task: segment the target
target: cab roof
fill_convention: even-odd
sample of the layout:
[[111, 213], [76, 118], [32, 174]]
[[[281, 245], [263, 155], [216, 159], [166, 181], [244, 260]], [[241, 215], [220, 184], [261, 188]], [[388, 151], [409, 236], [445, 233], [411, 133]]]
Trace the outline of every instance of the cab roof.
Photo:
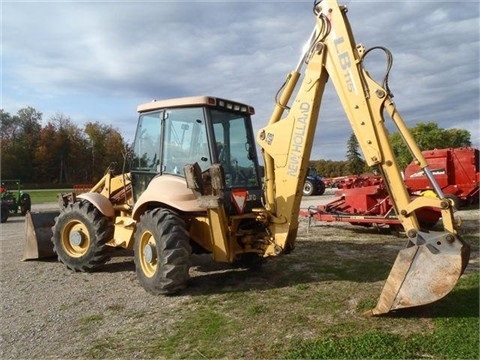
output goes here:
[[248, 105], [233, 101], [210, 96], [195, 96], [193, 97], [186, 97], [161, 100], [154, 100], [148, 103], [142, 104], [137, 107], [137, 111], [140, 113], [159, 109], [170, 108], [186, 107], [203, 105], [224, 107], [232, 111], [245, 112], [249, 113], [251, 116], [255, 112], [253, 107]]

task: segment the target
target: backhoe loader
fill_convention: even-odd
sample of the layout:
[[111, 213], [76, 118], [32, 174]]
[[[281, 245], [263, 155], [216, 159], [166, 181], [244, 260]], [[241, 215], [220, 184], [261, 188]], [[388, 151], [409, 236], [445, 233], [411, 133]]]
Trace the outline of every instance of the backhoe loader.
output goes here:
[[[331, 79], [368, 165], [377, 168], [382, 175], [398, 216], [408, 238], [408, 245], [399, 252], [372, 315], [384, 314], [394, 310], [431, 303], [441, 298], [451, 291], [466, 267], [469, 257], [469, 246], [458, 236], [451, 203], [444, 196], [395, 106], [388, 84], [388, 71], [382, 86], [372, 79], [364, 67], [364, 59], [371, 50], [355, 43], [346, 14], [348, 9], [333, 0], [324, 0], [314, 4], [315, 25], [297, 67], [289, 73], [278, 95], [270, 120], [254, 137], [251, 120], [255, 108], [248, 105], [216, 97], [204, 96], [156, 101], [138, 106], [139, 117], [129, 172], [115, 176], [109, 172], [89, 193], [62, 195], [60, 212], [51, 216], [52, 232], [39, 239], [34, 213], [27, 221], [27, 247], [34, 250], [24, 258], [36, 258], [36, 252], [48, 246], [66, 266], [76, 271], [91, 271], [106, 262], [105, 249], [109, 246], [133, 249], [137, 278], [146, 291], [153, 294], [173, 294], [185, 288], [189, 276], [191, 253], [209, 253], [214, 261], [258, 266], [263, 259], [291, 252], [294, 248], [299, 225], [298, 214], [325, 83]], [[423, 169], [438, 197], [418, 197], [412, 200], [405, 187], [388, 136], [383, 113], [388, 114], [398, 129], [419, 165]], [[415, 211], [425, 207], [436, 208], [441, 212], [443, 223], [442, 231], [427, 231], [420, 227]], [[256, 143], [263, 157], [264, 173], [258, 163]]]

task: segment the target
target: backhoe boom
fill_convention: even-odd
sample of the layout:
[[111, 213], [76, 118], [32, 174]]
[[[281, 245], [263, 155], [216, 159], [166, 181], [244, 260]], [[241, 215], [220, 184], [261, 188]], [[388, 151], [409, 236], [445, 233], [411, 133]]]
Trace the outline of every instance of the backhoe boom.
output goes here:
[[[383, 87], [373, 80], [363, 66], [363, 59], [367, 52], [362, 45], [356, 45], [346, 14], [347, 8], [337, 4], [335, 0], [325, 0], [315, 5], [316, 25], [299, 66], [289, 74], [282, 92], [267, 126], [259, 131], [257, 139], [265, 159], [266, 208], [276, 220], [270, 225], [275, 244], [286, 251], [293, 248], [298, 226], [298, 215], [302, 188], [306, 175], [322, 97], [327, 80], [331, 79], [368, 165], [377, 167], [383, 176], [398, 217], [404, 227], [409, 240], [409, 247], [400, 252], [388, 278], [378, 304], [372, 313], [381, 314], [399, 308], [426, 304], [441, 298], [453, 288], [468, 262], [469, 252], [468, 246], [460, 239], [455, 228], [451, 203], [439, 192], [439, 198], [419, 197], [412, 201], [405, 186], [391, 145], [383, 114], [388, 113], [420, 166], [428, 174], [429, 170], [426, 162], [396, 108], [386, 81]], [[423, 207], [432, 207], [441, 210], [444, 229], [440, 232], [424, 232], [420, 227], [414, 212]], [[300, 81], [300, 88], [289, 106], [292, 95]], [[432, 175], [431, 179], [434, 190], [438, 188]], [[299, 72], [304, 66], [304, 73]]]

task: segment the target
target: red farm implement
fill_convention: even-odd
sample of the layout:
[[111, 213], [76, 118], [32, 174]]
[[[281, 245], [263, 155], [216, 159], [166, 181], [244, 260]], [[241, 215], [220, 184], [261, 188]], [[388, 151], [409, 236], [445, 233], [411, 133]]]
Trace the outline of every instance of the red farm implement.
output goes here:
[[[353, 225], [372, 226], [389, 226], [394, 229], [401, 229], [401, 224], [396, 215], [392, 202], [380, 176], [373, 175], [371, 176], [357, 176], [345, 177], [338, 184], [341, 188], [335, 192], [336, 199], [324, 205], [320, 205], [300, 211], [300, 215], [315, 219], [320, 221], [333, 222], [346, 222]], [[426, 209], [421, 212], [417, 212], [417, 216], [421, 224], [425, 227], [430, 227], [436, 223], [440, 217], [440, 212]]]
[[[456, 207], [478, 203], [479, 199], [479, 184], [480, 178], [479, 149], [470, 147], [453, 148], [430, 150], [422, 152], [436, 180], [445, 196], [452, 199]], [[405, 168], [405, 183], [411, 193], [420, 195], [433, 196], [437, 196], [433, 193], [431, 185], [424, 173], [414, 161]]]

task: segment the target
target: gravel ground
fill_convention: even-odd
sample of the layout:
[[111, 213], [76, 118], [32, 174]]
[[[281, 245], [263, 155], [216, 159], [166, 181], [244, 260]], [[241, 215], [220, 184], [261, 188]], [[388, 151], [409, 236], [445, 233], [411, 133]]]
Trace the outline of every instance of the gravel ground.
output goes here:
[[[97, 273], [73, 273], [54, 260], [42, 261], [20, 261], [23, 252], [24, 238], [24, 217], [10, 217], [8, 222], [0, 225], [1, 272], [0, 277], [2, 310], [1, 315], [0, 358], [5, 359], [25, 359], [48, 358], [62, 359], [85, 358], [85, 345], [115, 329], [133, 329], [151, 325], [155, 319], [155, 327], [168, 330], [169, 317], [160, 315], [184, 302], [188, 302], [195, 289], [184, 295], [176, 297], [152, 296], [147, 294], [138, 283], [135, 276], [133, 260], [125, 251], [114, 250], [111, 254], [112, 259]], [[462, 216], [471, 220], [468, 231], [478, 231], [479, 210], [465, 211]], [[307, 198], [302, 204], [302, 208], [329, 201], [332, 197], [331, 192], [327, 196]], [[90, 331], [90, 325], [98, 314], [108, 314], [102, 320], [102, 326]], [[34, 210], [44, 210], [56, 208], [56, 204], [43, 204], [35, 206]], [[192, 268], [192, 277], [196, 277], [195, 268], [201, 265], [205, 258], [197, 257]], [[478, 272], [478, 252], [472, 258], [472, 266]], [[306, 220], [302, 220], [302, 233], [306, 234]], [[211, 267], [211, 271], [222, 271], [222, 267]], [[135, 314], [148, 314], [146, 324], [144, 316], [135, 316]], [[348, 228], [349, 224], [340, 225]]]

